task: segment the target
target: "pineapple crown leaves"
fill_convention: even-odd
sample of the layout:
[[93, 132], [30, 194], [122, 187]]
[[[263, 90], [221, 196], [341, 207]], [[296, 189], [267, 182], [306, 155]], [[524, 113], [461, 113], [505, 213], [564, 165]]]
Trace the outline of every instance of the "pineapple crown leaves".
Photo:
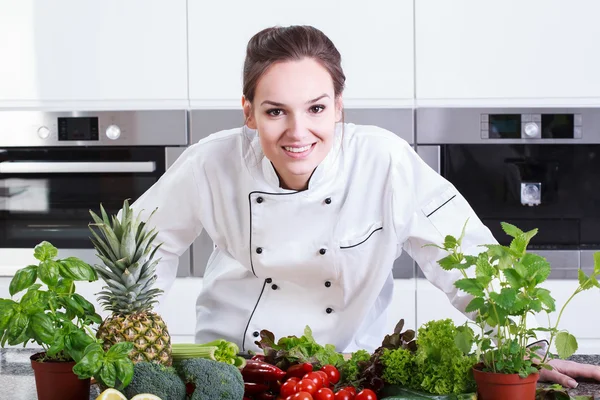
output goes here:
[[155, 228], [151, 229], [147, 227], [148, 222], [156, 210], [152, 212], [146, 221], [141, 220], [141, 211], [135, 216], [128, 200], [125, 200], [121, 212], [121, 219], [116, 216], [110, 217], [101, 203], [100, 207], [101, 217], [89, 210], [94, 222], [88, 225], [93, 236], [91, 240], [97, 251], [97, 255], [104, 265], [95, 265], [94, 267], [98, 274], [107, 284], [102, 292], [98, 293], [105, 308], [115, 312], [126, 313], [150, 310], [155, 302], [154, 298], [163, 292], [159, 289], [150, 289], [156, 280], [155, 270], [160, 259], [153, 260], [156, 252], [162, 244], [152, 245], [158, 234]]

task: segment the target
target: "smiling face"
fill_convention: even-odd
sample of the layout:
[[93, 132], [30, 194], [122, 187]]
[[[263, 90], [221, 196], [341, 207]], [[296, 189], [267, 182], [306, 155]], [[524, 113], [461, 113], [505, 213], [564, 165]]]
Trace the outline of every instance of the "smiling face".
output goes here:
[[333, 81], [327, 70], [310, 57], [301, 60], [281, 62], [272, 65], [258, 81], [252, 105], [245, 97], [242, 101], [248, 127], [257, 130], [264, 154], [272, 163], [279, 176], [281, 186], [286, 189], [299, 190], [306, 189], [310, 176], [327, 155], [333, 145], [335, 129], [335, 124], [341, 117], [342, 97], [335, 98]]

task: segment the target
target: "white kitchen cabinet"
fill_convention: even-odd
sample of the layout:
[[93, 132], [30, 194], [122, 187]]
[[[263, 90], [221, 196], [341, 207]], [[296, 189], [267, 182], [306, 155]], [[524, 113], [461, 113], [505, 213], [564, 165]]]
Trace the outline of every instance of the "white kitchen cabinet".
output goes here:
[[528, 1], [510, 0], [476, 1], [472, 0], [416, 0], [415, 12], [416, 58], [416, 96], [418, 105], [510, 105], [514, 104], [537, 105], [557, 105], [598, 104], [600, 100], [600, 53], [596, 51], [600, 30], [597, 20], [600, 9], [600, 2], [585, 0], [532, 0]]
[[308, 24], [320, 29], [332, 40], [342, 55], [342, 61], [347, 80], [347, 86], [344, 96], [346, 107], [391, 107], [413, 103], [414, 92], [413, 53], [413, 0], [373, 0], [369, 2], [333, 0], [312, 4], [301, 2], [273, 2], [265, 0], [252, 1], [234, 0], [215, 2], [200, 0], [189, 0], [188, 7], [189, 42], [190, 102], [192, 108], [239, 108], [242, 94], [242, 74], [246, 45], [252, 35], [265, 28], [276, 25]]
[[40, 0], [0, 0], [0, 103], [0, 107], [30, 107], [86, 109], [93, 108], [187, 108], [187, 69], [186, 0], [147, 0], [86, 2], [75, 0], [56, 0], [51, 2]]

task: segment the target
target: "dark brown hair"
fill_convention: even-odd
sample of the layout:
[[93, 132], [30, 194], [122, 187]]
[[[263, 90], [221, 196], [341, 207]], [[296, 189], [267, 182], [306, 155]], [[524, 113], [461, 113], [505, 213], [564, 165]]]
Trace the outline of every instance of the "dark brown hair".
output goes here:
[[248, 42], [243, 72], [243, 94], [248, 101], [253, 102], [258, 81], [273, 63], [311, 58], [320, 63], [329, 73], [333, 81], [335, 97], [339, 96], [343, 91], [345, 84], [345, 77], [341, 65], [341, 56], [331, 40], [321, 31], [311, 26], [296, 26], [265, 28], [253, 36]]

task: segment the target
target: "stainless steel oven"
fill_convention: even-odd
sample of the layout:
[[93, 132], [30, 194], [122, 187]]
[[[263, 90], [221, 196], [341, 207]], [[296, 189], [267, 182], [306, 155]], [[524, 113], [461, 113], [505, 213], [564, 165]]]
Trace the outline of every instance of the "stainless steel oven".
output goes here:
[[576, 279], [578, 267], [588, 271], [593, 269], [593, 252], [600, 249], [600, 110], [591, 108], [426, 108], [416, 110], [416, 133], [417, 151], [422, 158], [457, 187], [501, 244], [508, 244], [509, 239], [502, 231], [500, 221], [506, 221], [526, 230], [539, 227], [539, 233], [531, 242], [530, 249], [546, 257], [553, 267], [552, 278]]
[[[397, 134], [411, 144], [414, 144], [414, 113], [412, 109], [344, 109], [344, 121], [359, 124], [380, 126]], [[193, 110], [190, 115], [190, 127], [192, 144], [213, 133], [225, 129], [230, 129], [244, 124], [243, 114], [241, 110]], [[199, 277], [203, 276], [208, 260], [214, 248], [214, 244], [204, 231], [193, 244], [193, 275]], [[414, 277], [415, 264], [411, 257], [404, 253], [395, 262], [393, 272], [395, 278], [409, 279]]]
[[[90, 209], [98, 210], [101, 202], [109, 213], [116, 213], [126, 198], [134, 201], [160, 178], [188, 144], [187, 111], [161, 111], [79, 112], [47, 112], [13, 111], [0, 112], [0, 275], [9, 275], [32, 262], [33, 246], [44, 240], [51, 241], [59, 250], [59, 256], [75, 255], [89, 262], [97, 262], [89, 237]], [[190, 255], [189, 250], [181, 258], [179, 275], [190, 275]]]

